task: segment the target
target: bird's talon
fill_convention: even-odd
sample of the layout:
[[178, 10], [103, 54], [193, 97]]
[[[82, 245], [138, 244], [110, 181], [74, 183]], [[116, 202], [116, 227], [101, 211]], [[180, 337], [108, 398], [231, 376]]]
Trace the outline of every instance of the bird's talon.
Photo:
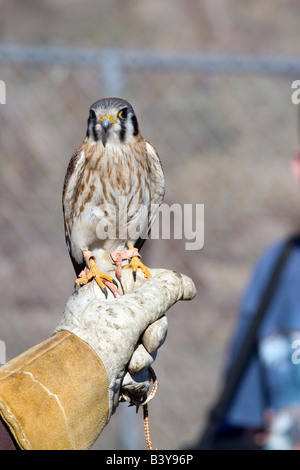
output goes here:
[[123, 270], [124, 269], [132, 268], [133, 272], [134, 281], [136, 281], [137, 270], [140, 269], [143, 273], [145, 278], [150, 278], [152, 277], [148, 269], [142, 262], [139, 257], [135, 256], [131, 259], [130, 263], [125, 266], [124, 266]]
[[117, 288], [118, 286], [115, 280], [111, 276], [104, 273], [100, 271], [96, 263], [95, 257], [88, 252], [85, 252], [84, 255], [88, 268], [84, 268], [86, 269], [80, 273], [80, 277], [76, 280], [76, 283], [79, 287], [86, 284], [94, 278], [96, 282], [107, 299], [108, 293], [107, 286], [112, 292], [115, 298], [121, 296]]
[[[149, 278], [152, 277], [147, 267], [142, 263], [140, 259], [141, 257], [139, 253], [137, 248], [133, 247], [132, 242], [127, 242], [128, 249], [124, 250], [114, 251], [110, 253], [110, 257], [112, 261], [116, 266], [116, 276], [120, 283], [121, 281], [121, 269], [125, 269], [132, 268], [134, 281], [136, 281], [137, 269], [140, 268], [144, 274], [145, 278]], [[130, 263], [126, 265], [122, 268], [122, 260], [130, 260]]]

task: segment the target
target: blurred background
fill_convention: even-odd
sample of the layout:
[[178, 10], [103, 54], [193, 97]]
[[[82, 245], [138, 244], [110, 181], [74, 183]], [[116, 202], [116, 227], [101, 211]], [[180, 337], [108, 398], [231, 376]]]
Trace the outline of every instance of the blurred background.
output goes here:
[[[238, 312], [239, 303], [254, 262], [269, 244], [296, 230], [299, 224], [299, 191], [290, 174], [290, 160], [298, 149], [298, 109], [291, 101], [291, 83], [300, 77], [299, 44], [298, 40], [300, 7], [298, 0], [195, 0], [189, 3], [178, 0], [64, 0], [0, 0], [0, 79], [6, 83], [6, 105], [0, 105], [1, 132], [0, 137], [0, 278], [1, 292], [0, 340], [6, 343], [6, 361], [48, 337], [58, 323], [66, 301], [73, 289], [74, 273], [65, 244], [61, 203], [61, 194], [65, 170], [73, 152], [85, 136], [89, 105], [96, 100], [108, 96], [121, 96], [133, 104], [144, 137], [155, 145], [161, 157], [166, 177], [166, 203], [205, 204], [205, 240], [203, 250], [185, 251], [185, 240], [149, 240], [143, 249], [143, 260], [151, 267], [164, 267], [181, 271], [192, 277], [199, 293], [193, 301], [175, 305], [168, 314], [169, 328], [167, 341], [159, 352], [155, 367], [160, 386], [156, 397], [150, 404], [150, 424], [153, 444], [161, 449], [182, 449], [196, 441], [219, 389], [225, 357]], [[98, 449], [145, 448], [141, 413], [122, 404], [94, 447]]]

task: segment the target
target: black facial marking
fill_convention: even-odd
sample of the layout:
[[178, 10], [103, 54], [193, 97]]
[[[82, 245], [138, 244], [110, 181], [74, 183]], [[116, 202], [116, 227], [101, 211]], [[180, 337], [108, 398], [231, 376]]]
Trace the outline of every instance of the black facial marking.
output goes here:
[[94, 139], [96, 141], [98, 140], [98, 136], [95, 128], [96, 124], [96, 114], [94, 110], [90, 108], [90, 112], [88, 120], [87, 129], [87, 137], [89, 138], [91, 134], [92, 131]]
[[89, 117], [87, 123], [87, 134], [86, 134], [89, 139], [90, 136], [90, 132], [92, 125], [92, 120], [90, 116]]
[[137, 119], [134, 113], [131, 117], [131, 121], [134, 129], [133, 135], [136, 136], [138, 135], [139, 131]]
[[120, 141], [123, 142], [124, 142], [126, 134], [126, 126], [124, 121], [122, 119], [121, 124], [120, 137]]
[[93, 131], [93, 136], [95, 141], [98, 141], [99, 139], [99, 138], [96, 128], [96, 122], [94, 121], [92, 129]]
[[94, 110], [95, 109], [90, 109], [90, 113], [89, 118], [95, 120], [96, 118], [96, 114]]

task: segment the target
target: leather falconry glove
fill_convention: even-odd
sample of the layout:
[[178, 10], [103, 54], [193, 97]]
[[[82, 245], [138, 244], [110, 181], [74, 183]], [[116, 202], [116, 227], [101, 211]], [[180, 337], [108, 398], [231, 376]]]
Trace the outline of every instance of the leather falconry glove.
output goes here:
[[151, 279], [146, 279], [139, 273], [135, 282], [129, 269], [123, 272], [122, 279], [125, 295], [115, 299], [112, 295], [106, 299], [94, 281], [82, 287], [69, 298], [61, 321], [52, 337], [25, 352], [0, 368], [0, 415], [6, 423], [20, 448], [25, 449], [89, 449], [108, 422], [119, 403], [120, 394], [125, 391], [137, 399], [147, 393], [150, 381], [147, 371], [166, 335], [166, 321], [165, 312], [179, 300], [190, 300], [195, 296], [196, 290], [192, 281], [187, 276], [163, 269], [151, 269]]

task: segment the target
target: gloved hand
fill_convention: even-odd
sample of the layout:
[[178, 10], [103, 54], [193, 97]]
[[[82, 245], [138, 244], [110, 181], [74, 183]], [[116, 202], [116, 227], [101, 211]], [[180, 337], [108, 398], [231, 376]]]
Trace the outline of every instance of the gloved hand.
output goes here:
[[[164, 342], [167, 331], [167, 319], [164, 313], [178, 300], [192, 299], [196, 292], [194, 284], [187, 276], [161, 269], [150, 269], [152, 278], [146, 280], [139, 270], [135, 282], [131, 270], [123, 270], [122, 275], [122, 283], [126, 294], [116, 299], [111, 294], [107, 300], [96, 283], [91, 283], [84, 286], [71, 296], [66, 306], [62, 320], [55, 331], [67, 330], [73, 333], [91, 346], [100, 358], [107, 372], [109, 383], [109, 418], [116, 408], [118, 404], [121, 385], [123, 380], [123, 390], [127, 391], [131, 397], [137, 400], [145, 395], [149, 388], [151, 379], [147, 370], [154, 360], [157, 350]], [[128, 371], [124, 379], [125, 370]]]
[[[110, 296], [106, 300], [95, 282], [91, 282], [72, 295], [68, 301], [61, 321], [52, 337], [30, 349], [0, 368], [0, 416], [5, 421], [20, 447], [24, 449], [89, 449], [108, 422], [118, 403], [122, 382], [136, 396], [144, 394], [149, 382], [149, 378], [136, 380], [138, 374], [146, 370], [166, 334], [166, 322], [165, 313], [177, 300], [192, 299], [196, 292], [193, 282], [186, 276], [170, 271], [157, 269], [151, 270], [152, 278], [146, 280], [139, 272], [135, 283], [130, 269], [122, 272], [122, 280], [126, 294], [118, 298]], [[124, 374], [128, 371], [132, 375]]]

